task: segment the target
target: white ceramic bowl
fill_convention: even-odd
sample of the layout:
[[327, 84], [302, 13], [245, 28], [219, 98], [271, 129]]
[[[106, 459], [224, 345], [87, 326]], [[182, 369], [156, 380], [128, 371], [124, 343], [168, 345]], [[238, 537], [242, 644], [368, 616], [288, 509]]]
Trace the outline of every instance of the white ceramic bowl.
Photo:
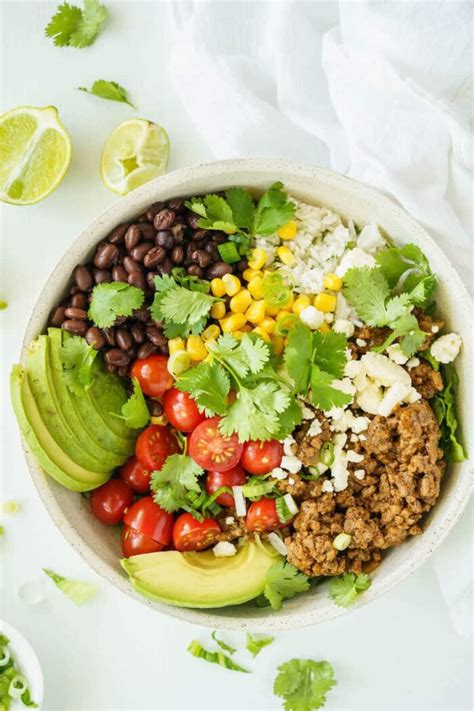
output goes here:
[[[41, 709], [44, 693], [44, 686], [42, 670], [37, 656], [27, 639], [14, 627], [0, 619], [0, 633], [4, 634], [9, 640], [9, 647], [19, 671], [27, 680], [31, 698], [34, 702], [38, 704], [38, 709]], [[25, 708], [20, 700], [15, 700], [11, 705], [11, 711], [18, 711]]]
[[[472, 423], [472, 372], [467, 366], [472, 349], [472, 336], [468, 329], [472, 314], [472, 305], [462, 282], [447, 258], [422, 227], [397, 205], [371, 188], [330, 171], [286, 161], [259, 159], [243, 159], [211, 163], [177, 171], [150, 182], [117, 202], [84, 231], [66, 252], [52, 273], [37, 302], [25, 334], [24, 346], [45, 329], [51, 308], [64, 297], [73, 266], [90, 258], [97, 243], [107, 235], [115, 225], [137, 217], [151, 203], [179, 196], [191, 196], [239, 185], [260, 191], [280, 179], [291, 194], [310, 203], [326, 206], [361, 224], [374, 220], [398, 243], [414, 242], [423, 250], [440, 282], [438, 299], [441, 313], [451, 329], [463, 334], [465, 348], [457, 362], [462, 386], [459, 393], [459, 412], [463, 423]], [[93, 519], [85, 499], [65, 489], [43, 473], [32, 456], [26, 451], [27, 461], [35, 484], [46, 507], [58, 527], [71, 544], [96, 571], [115, 586], [138, 601], [168, 615], [210, 627], [262, 631], [283, 629], [318, 623], [346, 613], [329, 599], [325, 584], [284, 603], [282, 611], [274, 612], [250, 604], [211, 611], [182, 609], [150, 602], [133, 591], [118, 563], [120, 553], [117, 535]], [[389, 551], [379, 569], [374, 573], [372, 586], [356, 605], [364, 604], [378, 597], [408, 576], [420, 565], [450, 530], [467, 502], [472, 479], [467, 462], [450, 466], [444, 479], [440, 499], [426, 521], [426, 529], [423, 535]], [[467, 425], [464, 429], [464, 441], [469, 449]]]

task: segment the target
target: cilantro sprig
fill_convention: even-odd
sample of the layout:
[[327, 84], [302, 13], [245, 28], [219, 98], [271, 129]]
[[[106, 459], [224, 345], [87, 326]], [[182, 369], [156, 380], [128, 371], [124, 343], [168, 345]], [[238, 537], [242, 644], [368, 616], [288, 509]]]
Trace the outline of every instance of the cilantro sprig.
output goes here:
[[347, 607], [355, 602], [358, 596], [369, 588], [371, 584], [371, 580], [368, 574], [362, 573], [357, 575], [353, 573], [347, 573], [341, 576], [331, 579], [329, 586], [330, 595], [334, 602], [338, 606]]
[[150, 414], [147, 406], [146, 401], [137, 378], [133, 378], [133, 392], [123, 406], [121, 410], [123, 419], [128, 427], [135, 429], [140, 429], [146, 426], [150, 419]]
[[77, 48], [83, 48], [93, 44], [108, 16], [107, 8], [97, 0], [84, 0], [84, 6], [82, 10], [78, 7], [65, 2], [60, 5], [45, 29], [46, 36], [52, 38], [57, 47], [71, 46]]
[[285, 711], [311, 711], [321, 708], [326, 703], [326, 695], [336, 684], [333, 667], [326, 661], [317, 661], [306, 659], [291, 659], [278, 667], [278, 674], [274, 683], [274, 694], [283, 698]]
[[263, 607], [271, 604], [273, 610], [281, 610], [283, 600], [292, 598], [298, 593], [308, 591], [310, 584], [308, 577], [299, 571], [292, 565], [285, 560], [280, 560], [273, 564], [266, 573], [266, 583], [263, 594], [257, 600], [258, 606]]
[[164, 322], [164, 333], [169, 338], [186, 337], [190, 334], [199, 335], [205, 327], [212, 306], [218, 299], [202, 291], [179, 285], [171, 275], [155, 276], [155, 295], [150, 310], [153, 319]]
[[62, 366], [64, 380], [68, 389], [73, 393], [77, 395], [81, 395], [92, 386], [94, 378], [93, 375], [93, 368], [98, 352], [98, 351], [88, 344], [84, 338], [77, 336], [73, 336], [66, 340], [64, 344], [59, 350], [59, 356]]
[[135, 108], [128, 96], [126, 89], [116, 82], [102, 79], [94, 81], [90, 89], [83, 87], [78, 87], [78, 90], [85, 92], [100, 98], [117, 102], [128, 104], [131, 108]]
[[170, 455], [166, 460], [161, 470], [152, 472], [151, 485], [155, 502], [169, 513], [182, 509], [191, 513], [198, 513], [192, 503], [196, 499], [189, 495], [193, 492], [198, 496], [201, 492], [201, 487], [197, 479], [205, 472], [192, 458], [183, 453]]
[[128, 317], [132, 315], [134, 311], [142, 306], [145, 296], [143, 290], [123, 282], [113, 282], [109, 283], [102, 283], [94, 287], [88, 314], [89, 318], [100, 328], [107, 328], [112, 326], [118, 317]]

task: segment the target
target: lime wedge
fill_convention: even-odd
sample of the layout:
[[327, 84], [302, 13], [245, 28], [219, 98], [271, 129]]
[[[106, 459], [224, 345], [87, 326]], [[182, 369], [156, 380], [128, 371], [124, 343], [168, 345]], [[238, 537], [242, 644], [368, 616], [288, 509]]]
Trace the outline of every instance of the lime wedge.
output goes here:
[[113, 191], [123, 195], [164, 173], [168, 162], [169, 152], [169, 140], [166, 131], [155, 123], [142, 119], [130, 119], [119, 125], [110, 136], [103, 151], [101, 159], [101, 174], [104, 184]]
[[26, 106], [16, 108], [0, 116], [0, 200], [17, 205], [26, 205], [35, 203], [49, 195], [61, 182], [68, 169], [72, 154], [72, 146], [70, 137], [59, 119], [57, 109], [51, 106], [40, 108]]

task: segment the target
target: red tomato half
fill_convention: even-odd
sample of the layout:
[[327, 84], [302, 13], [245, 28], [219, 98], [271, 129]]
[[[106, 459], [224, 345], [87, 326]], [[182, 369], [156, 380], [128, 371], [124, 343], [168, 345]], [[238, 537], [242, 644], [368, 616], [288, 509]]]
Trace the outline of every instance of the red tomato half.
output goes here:
[[172, 376], [167, 369], [168, 356], [160, 355], [152, 355], [147, 358], [141, 359], [137, 359], [133, 364], [131, 370], [131, 378], [136, 377], [140, 384], [142, 391], [147, 395], [156, 398], [161, 397], [166, 390], [172, 387], [174, 381]]
[[177, 438], [168, 428], [161, 425], [150, 425], [141, 433], [136, 442], [135, 451], [136, 456], [141, 465], [147, 470], [152, 471], [161, 469], [168, 456], [178, 452], [179, 448]]
[[164, 510], [154, 502], [151, 496], [145, 497], [134, 503], [126, 513], [123, 520], [125, 525], [161, 544], [163, 547], [168, 545], [171, 540], [173, 527], [173, 516]]
[[122, 550], [124, 557], [129, 557], [135, 555], [157, 552], [161, 551], [164, 547], [162, 544], [128, 526], [124, 525], [122, 529], [122, 534], [121, 538], [122, 544]]
[[175, 522], [173, 530], [173, 540], [176, 550], [181, 551], [195, 551], [207, 548], [216, 542], [221, 529], [215, 520], [211, 519], [205, 519], [201, 522], [197, 521], [190, 513], [184, 513], [179, 516]]
[[242, 444], [238, 442], [238, 438], [235, 433], [231, 435], [222, 435], [219, 429], [219, 425], [221, 418], [215, 417], [201, 422], [191, 434], [188, 441], [189, 449], [189, 454], [202, 468], [212, 471], [225, 471], [231, 469], [239, 462], [242, 451]]
[[149, 493], [150, 489], [150, 478], [151, 472], [142, 466], [134, 455], [120, 469], [120, 478], [137, 493]]
[[246, 521], [246, 527], [248, 531], [259, 532], [268, 532], [288, 526], [289, 522], [282, 524], [278, 517], [276, 509], [276, 503], [275, 499], [263, 498], [258, 501], [252, 503], [248, 509]]
[[[215, 493], [218, 489], [225, 486], [226, 487], [239, 486], [245, 484], [246, 480], [245, 472], [239, 464], [231, 469], [221, 472], [218, 471], [208, 472], [206, 479], [206, 489], [208, 494], [211, 495]], [[216, 500], [217, 503], [223, 506], [232, 507], [235, 505], [234, 498], [232, 494], [226, 492], [219, 495]]]
[[281, 443], [276, 440], [262, 441], [249, 441], [244, 444], [241, 461], [242, 466], [249, 472], [256, 475], [260, 475], [268, 473], [280, 466], [283, 454], [283, 447]]
[[92, 512], [96, 518], [106, 525], [115, 525], [121, 522], [125, 511], [133, 503], [133, 493], [130, 487], [123, 481], [119, 479], [110, 479], [109, 481], [91, 492], [90, 499], [90, 504]]
[[176, 388], [171, 388], [165, 392], [162, 400], [165, 414], [170, 424], [179, 431], [186, 432], [190, 432], [194, 430], [197, 425], [205, 419], [205, 414], [200, 412], [195, 402], [188, 393], [182, 391]]

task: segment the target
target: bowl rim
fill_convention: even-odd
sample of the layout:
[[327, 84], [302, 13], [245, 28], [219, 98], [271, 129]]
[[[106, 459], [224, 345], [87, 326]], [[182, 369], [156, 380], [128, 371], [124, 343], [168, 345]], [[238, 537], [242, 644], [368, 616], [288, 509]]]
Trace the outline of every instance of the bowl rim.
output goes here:
[[[348, 609], [338, 607], [331, 602], [318, 608], [286, 616], [283, 609], [277, 617], [267, 616], [261, 618], [217, 615], [210, 614], [204, 609], [190, 609], [153, 602], [135, 592], [126, 577], [114, 570], [84, 541], [65, 517], [51, 490], [48, 477], [44, 474], [22, 438], [22, 444], [30, 474], [43, 503], [56, 526], [79, 555], [103, 578], [128, 596], [164, 614], [189, 622], [214, 629], [247, 630], [262, 632], [290, 629], [317, 624], [353, 611], [379, 597], [400, 583], [420, 566], [448, 534], [467, 504], [472, 487], [469, 462], [459, 463], [458, 483], [450, 494], [450, 505], [435, 527], [432, 523], [423, 533], [424, 546], [410, 555], [392, 571], [376, 578], [370, 588]], [[20, 361], [24, 362], [26, 345], [38, 334], [38, 322], [45, 319], [40, 307], [48, 294], [51, 282], [64, 281], [63, 270], [68, 261], [68, 256], [81, 242], [89, 242], [94, 235], [98, 243], [97, 233], [106, 227], [109, 231], [118, 223], [126, 221], [134, 203], [153, 202], [158, 191], [164, 193], [175, 187], [178, 195], [180, 185], [187, 180], [202, 181], [220, 176], [224, 179], [234, 172], [261, 174], [292, 173], [294, 177], [323, 182], [337, 190], [344, 189], [379, 205], [394, 219], [401, 221], [416, 239], [416, 243], [429, 250], [430, 256], [443, 263], [443, 277], [457, 293], [461, 311], [465, 311], [467, 324], [474, 308], [466, 288], [449, 259], [424, 228], [392, 199], [371, 186], [328, 169], [301, 163], [297, 161], [265, 158], [240, 158], [208, 162], [172, 171], [141, 186], [108, 207], [91, 223], [80, 234], [68, 247], [50, 273], [35, 303], [24, 334]], [[466, 350], [472, 352], [469, 331], [464, 339]]]

